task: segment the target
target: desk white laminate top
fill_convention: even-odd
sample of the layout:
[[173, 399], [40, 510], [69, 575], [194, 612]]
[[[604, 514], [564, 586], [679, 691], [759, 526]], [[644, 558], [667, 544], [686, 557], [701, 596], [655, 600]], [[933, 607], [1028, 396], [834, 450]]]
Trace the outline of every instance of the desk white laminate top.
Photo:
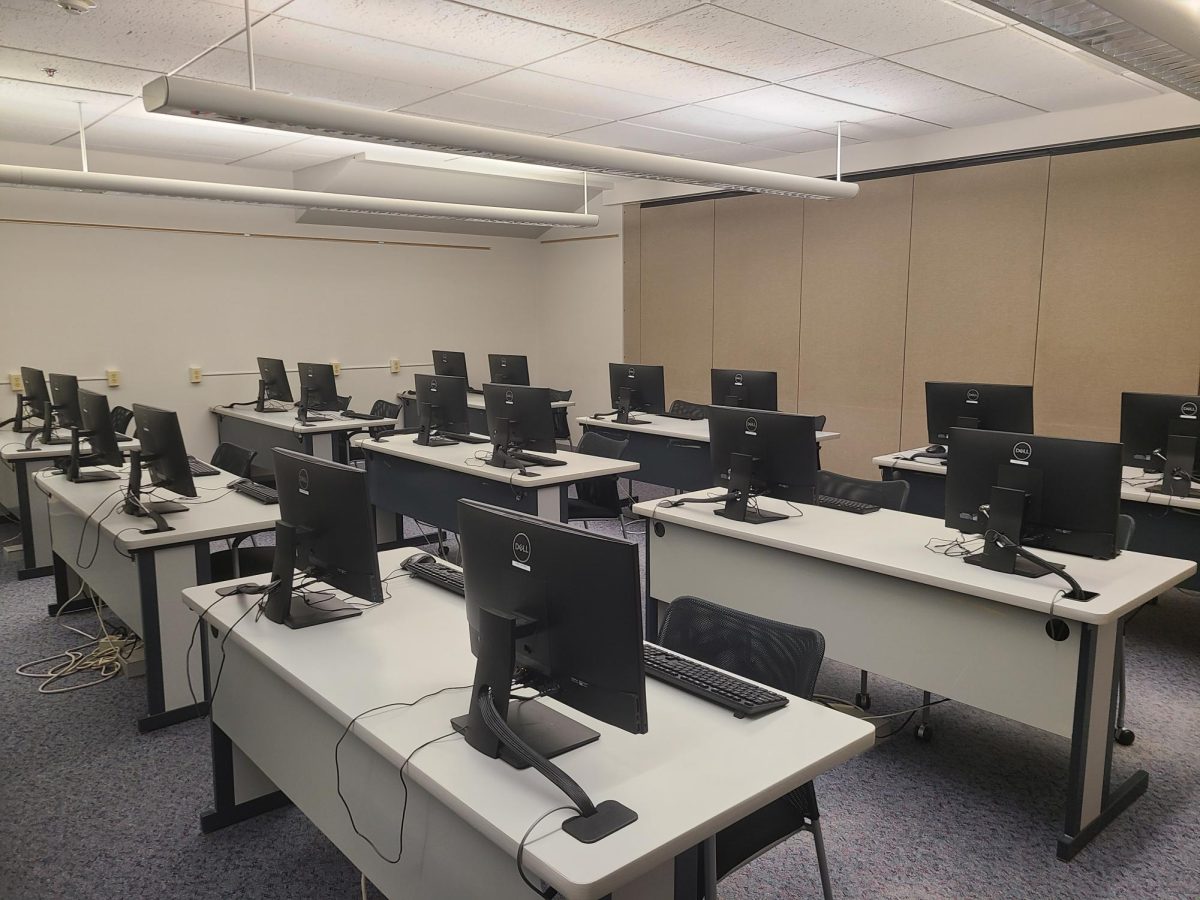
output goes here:
[[[1146, 475], [1141, 468], [1127, 466], [1122, 469], [1121, 499], [1186, 510], [1200, 511], [1200, 498], [1184, 497], [1175, 497], [1149, 492], [1146, 487], [1158, 485], [1161, 481], [1161, 475]], [[934, 460], [909, 459], [912, 454], [921, 451], [919, 448], [894, 454], [887, 454], [873, 458], [873, 462], [877, 467], [919, 472], [942, 476], [946, 475], [946, 465]]]
[[[571, 900], [602, 897], [775, 798], [871, 747], [875, 728], [857, 719], [796, 698], [784, 708], [755, 719], [737, 719], [724, 709], [647, 678], [648, 734], [633, 735], [548, 700], [541, 701], [599, 731], [601, 740], [555, 759], [596, 802], [613, 798], [638, 812], [638, 821], [594, 844], [582, 844], [560, 831], [567, 812], [551, 814], [526, 843], [524, 863], [529, 872], [549, 882]], [[342, 725], [361, 712], [386, 703], [414, 699], [445, 687], [471, 684], [476, 662], [470, 651], [465, 607], [461, 597], [413, 578], [389, 581], [392, 598], [359, 617], [297, 631], [248, 615], [229, 638]], [[513, 858], [523, 833], [538, 817], [568, 801], [534, 770], [519, 771], [474, 751], [456, 734], [415, 753], [405, 773]], [[365, 716], [354, 726], [356, 734], [397, 768], [415, 747], [450, 731], [449, 718], [467, 712], [470, 691], [456, 689], [413, 706]], [[254, 600], [236, 595], [216, 604], [208, 619], [227, 630]], [[217, 598], [213, 584], [184, 591], [184, 601], [198, 613]], [[380, 572], [386, 577], [412, 550], [406, 548], [380, 554]], [[214, 721], [221, 722], [221, 695], [214, 701]], [[332, 741], [326, 751], [330, 774], [335, 767]], [[414, 837], [421, 823], [409, 821]]]
[[[0, 435], [0, 456], [6, 462], [58, 459], [70, 456], [70, 443], [62, 444], [43, 445], [35, 439], [33, 447], [30, 451], [24, 451], [24, 440], [27, 435], [8, 432]], [[140, 445], [136, 440], [120, 441], [118, 445], [123, 454], [140, 450]], [[85, 438], [80, 444], [82, 455], [90, 454], [90, 444]]]
[[[1108, 623], [1196, 573], [1196, 562], [1125, 551], [1113, 560], [1101, 560], [1049, 551], [1034, 551], [1050, 561], [1062, 563], [1083, 588], [1100, 594], [1088, 602], [1060, 598], [1067, 584], [1053, 575], [1035, 579], [992, 571], [925, 549], [929, 539], [954, 539], [960, 534], [927, 516], [886, 510], [860, 515], [759, 497], [760, 508], [789, 516], [788, 520], [756, 525], [715, 516], [716, 503], [665, 507], [660, 500], [637, 503], [633, 512], [650, 519], [685, 526], [743, 541], [829, 561], [1049, 614], [1052, 607], [1061, 618], [1096, 624]], [[689, 497], [716, 496], [719, 492], [710, 489], [685, 495]]]
[[[60, 500], [81, 517], [92, 520], [87, 530], [100, 540], [111, 541], [127, 552], [225, 537], [230, 535], [256, 532], [273, 528], [278, 518], [278, 504], [264, 504], [229, 489], [225, 485], [239, 477], [223, 470], [218, 475], [193, 478], [199, 497], [187, 498], [163, 489], [155, 489], [152, 499], [175, 500], [188, 506], [188, 511], [164, 515], [173, 531], [142, 535], [139, 530], [153, 527], [151, 519], [129, 515], [115, 506], [123, 502], [129, 471], [126, 465], [121, 471], [106, 466], [107, 471], [120, 471], [122, 476], [119, 480], [73, 483], [47, 469], [36, 474], [36, 485], [42, 493]], [[144, 496], [148, 487], [147, 474], [143, 473]], [[84, 550], [92, 545], [90, 536]]]
[[[621, 424], [615, 421], [615, 415], [579, 417], [576, 421], [581, 425], [585, 425], [652, 434], [673, 439], [709, 443], [709, 424], [707, 419], [693, 420], [676, 418], [646, 413], [635, 413], [634, 418], [645, 420], [648, 424], [640, 425]], [[816, 438], [819, 443], [838, 439], [841, 434], [836, 432], [818, 431]]]
[[351, 445], [366, 450], [523, 487], [538, 488], [607, 475], [621, 475], [634, 472], [640, 467], [636, 462], [611, 459], [561, 450], [554, 454], [540, 453], [534, 454], [565, 461], [566, 465], [546, 467], [531, 465], [528, 470], [532, 475], [522, 477], [517, 470], [494, 467], [476, 457], [491, 453], [491, 444], [460, 444], [438, 447], [417, 445], [413, 435], [392, 435], [377, 441], [365, 435], [351, 439]]
[[292, 408], [279, 412], [257, 412], [251, 407], [238, 407], [214, 406], [209, 409], [214, 415], [225, 416], [259, 424], [298, 434], [317, 434], [391, 426], [397, 423], [397, 418], [368, 419], [343, 418], [332, 412], [317, 412], [316, 415], [329, 417], [331, 421], [317, 422], [305, 426], [296, 420], [297, 410]]

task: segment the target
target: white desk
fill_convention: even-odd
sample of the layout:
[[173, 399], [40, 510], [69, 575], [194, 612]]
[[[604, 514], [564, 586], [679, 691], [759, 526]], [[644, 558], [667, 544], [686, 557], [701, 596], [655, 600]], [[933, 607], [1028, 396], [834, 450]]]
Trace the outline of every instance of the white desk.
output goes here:
[[[709, 449], [709, 423], [707, 419], [688, 420], [637, 412], [633, 417], [648, 422], [642, 426], [615, 422], [615, 415], [581, 417], [576, 420], [583, 428], [617, 440], [629, 440], [625, 458], [638, 462], [641, 467], [637, 480], [683, 490], [697, 490], [712, 486], [713, 480]], [[816, 433], [818, 444], [840, 438], [840, 433], [821, 431]]]
[[[224, 488], [235, 476], [228, 472], [195, 479], [199, 498], [180, 498], [168, 491], [156, 491], [156, 495], [190, 504], [187, 511], [166, 516], [174, 531], [142, 535], [139, 530], [151, 527], [151, 520], [128, 515], [121, 509], [104, 516], [121, 501], [128, 477], [128, 467], [120, 480], [73, 484], [60, 475], [42, 472], [35, 475], [35, 486], [49, 524], [58, 602], [50, 607], [51, 615], [75, 593], [69, 587], [71, 575], [86, 583], [117, 617], [142, 638], [145, 643], [147, 714], [137, 722], [143, 732], [192, 718], [203, 710], [194, 705], [188, 688], [185, 655], [195, 621], [177, 601], [183, 588], [211, 581], [210, 541], [273, 529], [279, 506], [263, 504]], [[200, 673], [198, 658], [193, 661], [192, 676], [199, 695]]]
[[[950, 538], [958, 534], [925, 517], [885, 510], [861, 516], [805, 505], [803, 518], [787, 503], [760, 498], [762, 508], [795, 518], [756, 526], [715, 517], [712, 506], [659, 507], [655, 501], [638, 504], [634, 511], [653, 521], [648, 542], [649, 597], [662, 603], [690, 594], [767, 617], [815, 628], [824, 634], [829, 657], [1071, 739], [1066, 824], [1058, 848], [1059, 858], [1069, 859], [1146, 788], [1148, 777], [1143, 771], [1109, 791], [1115, 710], [1115, 659], [1126, 615], [1197, 571], [1193, 562], [1128, 552], [1109, 562], [1048, 552], [1044, 557], [1064, 564], [1085, 588], [1101, 595], [1087, 603], [1057, 599], [1065, 584], [1053, 576], [1031, 579], [989, 571], [924, 549], [928, 538]], [[1070, 626], [1067, 640], [1053, 641], [1044, 629], [1052, 611]], [[647, 603], [648, 634], [657, 630], [657, 603]]]
[[[475, 393], [468, 393], [467, 397], [468, 411], [468, 423], [473, 433], [487, 434], [487, 425], [484, 395]], [[415, 403], [415, 393], [411, 392], [398, 393], [397, 398], [403, 409], [403, 419], [406, 427], [417, 427], [419, 423]], [[558, 415], [564, 415], [566, 410], [576, 405], [574, 400], [556, 400], [551, 402], [551, 409]]]
[[[1160, 483], [1161, 476], [1146, 475], [1140, 468], [1124, 467], [1122, 473], [1121, 512], [1132, 516], [1136, 523], [1131, 543], [1132, 550], [1179, 558], [1200, 563], [1200, 498], [1179, 498], [1148, 492], [1147, 487]], [[946, 466], [934, 460], [909, 459], [918, 449], [875, 457], [873, 462], [880, 469], [882, 480], [907, 480], [910, 485], [908, 511], [941, 519], [944, 515]], [[1200, 574], [1184, 582], [1182, 586], [1200, 590]]]
[[523, 476], [518, 470], [495, 468], [476, 457], [491, 454], [491, 444], [460, 444], [438, 447], [416, 445], [413, 435], [395, 435], [376, 441], [366, 435], [353, 438], [350, 444], [364, 451], [372, 503], [380, 510], [408, 516], [441, 529], [457, 532], [457, 502], [460, 497], [473, 499], [557, 521], [566, 520], [567, 488], [573, 481], [607, 475], [627, 475], [637, 471], [638, 463], [560, 451], [555, 454], [539, 454], [565, 461], [566, 465], [550, 467], [531, 466]]
[[[53, 572], [49, 525], [44, 504], [30, 502], [33, 495], [33, 480], [40, 471], [54, 467], [56, 463], [70, 456], [70, 444], [41, 445], [36, 438], [32, 449], [27, 451], [23, 448], [28, 435], [5, 430], [0, 432], [0, 504], [20, 521], [22, 549], [22, 567], [17, 571], [20, 580], [49, 575]], [[136, 441], [121, 441], [120, 447], [125, 454], [141, 449]], [[90, 443], [83, 439], [80, 450], [85, 454], [90, 452]], [[64, 435], [65, 431], [59, 430], [58, 435]]]
[[281, 412], [256, 412], [252, 406], [238, 407], [214, 406], [210, 410], [218, 418], [218, 438], [258, 452], [254, 468], [273, 473], [274, 462], [271, 449], [279, 447], [343, 463], [348, 462], [347, 442], [353, 434], [370, 428], [394, 426], [397, 420], [393, 418], [366, 420], [340, 417], [330, 412], [316, 413], [331, 420], [304, 425], [297, 421], [297, 411], [293, 407]]
[[[403, 856], [398, 864], [385, 864], [353, 830], [335, 789], [334, 744], [352, 717], [383, 703], [412, 700], [450, 685], [471, 685], [474, 668], [462, 598], [412, 578], [389, 581], [392, 599], [356, 618], [296, 631], [247, 615], [227, 638], [219, 694], [213, 699], [214, 809], [201, 820], [207, 832], [291, 801], [389, 898], [523, 900], [532, 896], [515, 871], [515, 851], [524, 832], [539, 816], [567, 801], [539, 774], [484, 757], [455, 734], [418, 752], [404, 771], [409, 790]], [[757, 720], [740, 720], [713, 705], [648, 679], [648, 734], [633, 735], [544, 700], [601, 733], [601, 740], [555, 759], [595, 800], [618, 799], [638, 812], [638, 821], [592, 845], [578, 843], [558, 829], [568, 813], [555, 813], [534, 831], [523, 860], [530, 877], [544, 879], [570, 900], [669, 900], [674, 897], [674, 860], [727, 825], [872, 746], [875, 730], [863, 722], [801, 700]], [[394, 858], [403, 796], [397, 770], [418, 745], [451, 731], [448, 720], [466, 711], [470, 692], [461, 689], [433, 697], [412, 708], [396, 708], [361, 718], [339, 752], [343, 791], [360, 828]], [[222, 639], [250, 604], [247, 598], [231, 597], [218, 603], [208, 616]], [[183, 593], [189, 610], [200, 612], [216, 599], [212, 585]], [[220, 666], [220, 642], [204, 627], [209, 676]], [[380, 570], [386, 577], [411, 550], [381, 553]]]

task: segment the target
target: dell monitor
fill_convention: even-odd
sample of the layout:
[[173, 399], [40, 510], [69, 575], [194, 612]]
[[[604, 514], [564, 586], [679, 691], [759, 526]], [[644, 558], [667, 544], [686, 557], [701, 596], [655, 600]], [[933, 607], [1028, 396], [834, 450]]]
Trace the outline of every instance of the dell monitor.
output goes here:
[[790, 501], [815, 503], [818, 466], [815, 421], [813, 417], [780, 412], [713, 406], [709, 412], [711, 463], [715, 485], [727, 487], [727, 493], [718, 499], [726, 503], [716, 515], [757, 525], [788, 517], [758, 510], [753, 497], [764, 495]]
[[[79, 417], [79, 425], [72, 428], [71, 451], [66, 471], [67, 480], [74, 482], [87, 482], [119, 479], [119, 475], [115, 472], [103, 471], [81, 472], [82, 467], [110, 466], [121, 467], [124, 461], [117, 439], [106, 396], [85, 390], [78, 390], [76, 400]], [[86, 437], [90, 445], [90, 452], [84, 456], [81, 451], [80, 439]]]
[[492, 384], [530, 386], [530, 379], [527, 356], [488, 354], [490, 381]]
[[470, 433], [467, 397], [467, 382], [465, 377], [446, 376], [417, 373], [414, 377], [420, 429], [414, 442], [424, 446], [439, 446], [457, 444], [459, 437]]
[[556, 465], [560, 462], [535, 456], [525, 451], [556, 453], [557, 447], [550, 393], [548, 388], [484, 384], [485, 409], [489, 433], [494, 448], [488, 464], [498, 467], [523, 469], [528, 465]]
[[1121, 438], [1124, 465], [1141, 467], [1147, 473], [1163, 473], [1162, 484], [1147, 488], [1151, 492], [1183, 497], [1200, 495], [1196, 487], [1200, 482], [1200, 396], [1124, 392], [1121, 398]]
[[141, 533], [153, 533], [173, 530], [163, 517], [167, 514], [186, 511], [187, 507], [174, 501], [150, 501], [142, 499], [143, 468], [150, 474], [149, 482], [153, 487], [166, 489], [182, 496], [193, 498], [198, 496], [193, 480], [189, 460], [176, 413], [134, 403], [132, 407], [136, 424], [136, 438], [140, 444], [140, 450], [130, 453], [130, 478], [124, 509], [130, 515], [150, 517], [155, 526]]
[[79, 389], [76, 376], [51, 373], [49, 377], [49, 385], [52, 402], [59, 425], [66, 428], [77, 428], [81, 427], [78, 393]]
[[637, 735], [648, 731], [647, 721], [638, 551], [637, 544], [469, 500], [460, 500], [458, 517], [471, 648], [478, 661], [468, 713], [451, 721], [473, 749], [518, 768], [533, 767], [569, 796], [582, 814], [564, 823], [564, 832], [591, 843], [636, 820], [636, 813], [611, 801], [594, 805], [580, 787], [548, 759], [599, 739], [597, 732], [533, 699], [510, 697], [514, 682], [593, 718]]
[[47, 407], [51, 401], [44, 373], [42, 370], [21, 366], [22, 391], [17, 398], [16, 416], [14, 418], [13, 431], [19, 433], [36, 433], [41, 430], [40, 426], [34, 426], [27, 424], [26, 420], [30, 418], [40, 419], [47, 414]]
[[1120, 444], [1038, 436], [1018, 433], [955, 428], [950, 435], [954, 449], [946, 470], [945, 525], [967, 534], [982, 534], [986, 539], [984, 551], [964, 558], [968, 563], [999, 571], [1037, 577], [1062, 569], [1031, 556], [1022, 548], [1038, 548], [1109, 560], [1116, 555], [1122, 469]]
[[711, 369], [711, 401], [715, 405], [773, 411], [778, 410], [777, 389], [777, 373], [772, 371], [761, 371], [726, 369]]
[[1028, 385], [1017, 385], [947, 382], [926, 382], [926, 405], [928, 436], [931, 445], [929, 453], [946, 452], [942, 448], [949, 445], [951, 428], [967, 428], [1027, 434], [1033, 433], [1033, 388]]
[[441, 376], [450, 376], [462, 378], [467, 381], [470, 391], [467, 369], [466, 356], [464, 352], [458, 351], [433, 350], [432, 354], [435, 374]]
[[327, 421], [328, 417], [310, 415], [309, 410], [340, 411], [333, 365], [328, 364], [306, 363], [298, 363], [298, 369], [301, 399], [298, 420], [303, 423], [319, 421]]
[[636, 411], [660, 415], [665, 414], [664, 370], [662, 366], [609, 363], [610, 398], [617, 413], [616, 422], [624, 424], [647, 424], [646, 420], [631, 418], [630, 413]]
[[362, 611], [327, 592], [311, 592], [295, 585], [295, 570], [368, 603], [383, 603], [374, 518], [364, 470], [277, 447], [273, 452], [279, 507], [272, 584], [263, 614], [271, 621], [295, 629], [360, 615]]
[[260, 378], [255, 410], [259, 412], [286, 412], [286, 408], [265, 406], [267, 401], [275, 401], [286, 404], [293, 404], [293, 396], [283, 360], [258, 357], [257, 361]]

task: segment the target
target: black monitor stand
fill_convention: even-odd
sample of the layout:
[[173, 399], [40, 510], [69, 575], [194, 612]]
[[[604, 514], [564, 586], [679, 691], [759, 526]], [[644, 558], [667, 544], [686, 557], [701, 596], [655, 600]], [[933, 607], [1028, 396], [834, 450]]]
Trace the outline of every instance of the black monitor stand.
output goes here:
[[500, 468], [524, 470], [527, 464], [509, 455], [512, 448], [511, 441], [512, 419], [499, 419], [495, 421], [496, 434], [492, 452], [487, 462], [491, 465]]
[[127, 514], [139, 517], [148, 517], [155, 523], [153, 528], [139, 530], [143, 534], [151, 534], [175, 530], [167, 522], [164, 515], [186, 511], [188, 507], [175, 501], [146, 501], [141, 499], [142, 489], [142, 459], [140, 451], [132, 451], [129, 456], [130, 474], [123, 511]]
[[728, 489], [723, 509], [715, 511], [715, 515], [741, 522], [752, 524], [761, 524], [783, 520], [788, 516], [749, 508], [754, 464], [754, 458], [747, 454], [735, 453], [730, 456], [731, 464]]
[[1158, 485], [1147, 488], [1148, 492], [1183, 498], [1190, 497], [1200, 497], [1200, 488], [1194, 487], [1193, 468], [1195, 463], [1199, 438], [1191, 435], [1169, 434], [1167, 441], [1167, 445], [1162, 468], [1162, 482]]
[[537, 623], [485, 608], [480, 610], [479, 631], [479, 652], [469, 713], [451, 720], [453, 728], [464, 735], [468, 744], [484, 755], [501, 759], [517, 769], [532, 767], [568, 796], [582, 814], [566, 820], [561, 827], [566, 833], [585, 843], [593, 843], [637, 820], [637, 814], [620, 803], [608, 800], [595, 805], [576, 781], [549, 760], [553, 757], [593, 742], [600, 737], [597, 732], [533, 700], [512, 699], [511, 691], [516, 661], [516, 642], [534, 630]]
[[446, 446], [458, 444], [458, 440], [435, 434], [432, 425], [434, 404], [418, 401], [419, 430], [413, 443], [423, 446]]
[[260, 379], [258, 383], [258, 391], [254, 409], [256, 412], [265, 413], [286, 412], [286, 408], [282, 407], [270, 407], [266, 406], [267, 396], [267, 386], [266, 382]]
[[117, 472], [101, 471], [96, 471], [85, 473], [81, 472], [81, 466], [88, 466], [91, 458], [82, 456], [80, 445], [80, 438], [89, 434], [76, 427], [71, 427], [71, 449], [66, 471], [67, 480], [73, 482], [92, 482], [110, 480], [117, 480], [121, 477]]
[[69, 444], [70, 439], [54, 435], [55, 408], [51, 401], [46, 401], [43, 408], [42, 423], [40, 427], [29, 432], [25, 445], [26, 449], [32, 449], [34, 439], [40, 437], [40, 442], [43, 446]]
[[326, 416], [316, 415], [310, 412], [311, 406], [309, 402], [309, 397], [311, 388], [307, 387], [301, 387], [301, 401], [298, 408], [297, 421], [302, 424], [306, 425], [331, 420]]
[[362, 610], [344, 603], [333, 592], [296, 590], [294, 580], [295, 573], [294, 566], [297, 551], [305, 541], [307, 530], [281, 521], [276, 524], [276, 545], [272, 576], [273, 586], [264, 607], [264, 613], [270, 621], [297, 629], [361, 615]]
[[29, 425], [26, 421], [28, 417], [26, 413], [27, 405], [27, 400], [24, 394], [18, 394], [15, 414], [12, 429], [16, 433], [35, 433], [41, 430], [40, 426]]
[[1041, 577], [1050, 573], [1050, 569], [1036, 565], [1018, 555], [1015, 548], [1020, 542], [1029, 494], [1021, 489], [993, 486], [991, 492], [987, 513], [988, 534], [994, 533], [1006, 537], [1008, 542], [987, 539], [983, 551], [964, 557], [966, 563], [999, 572], [1033, 578]]
[[648, 420], [639, 419], [632, 416], [633, 411], [632, 398], [633, 390], [628, 387], [621, 387], [619, 391], [615, 422], [620, 424], [635, 425], [650, 424]]

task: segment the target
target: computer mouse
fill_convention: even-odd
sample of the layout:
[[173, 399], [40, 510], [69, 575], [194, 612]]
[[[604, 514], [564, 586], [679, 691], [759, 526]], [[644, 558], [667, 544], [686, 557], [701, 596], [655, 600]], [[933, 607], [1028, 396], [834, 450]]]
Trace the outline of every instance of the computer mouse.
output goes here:
[[925, 448], [925, 452], [934, 453], [947, 453], [947, 447], [942, 445], [933, 444]]

